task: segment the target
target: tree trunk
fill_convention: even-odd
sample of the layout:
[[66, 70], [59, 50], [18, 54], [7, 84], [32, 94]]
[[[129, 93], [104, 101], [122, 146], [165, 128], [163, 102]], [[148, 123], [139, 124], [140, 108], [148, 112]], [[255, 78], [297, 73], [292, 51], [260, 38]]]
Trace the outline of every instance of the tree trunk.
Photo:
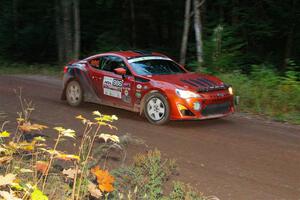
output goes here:
[[64, 48], [65, 62], [70, 62], [73, 56], [73, 48], [72, 25], [71, 10], [72, 4], [71, 0], [62, 0], [63, 10], [63, 20], [64, 42]]
[[79, 1], [81, 0], [73, 0], [73, 4], [74, 22], [74, 47], [73, 58], [77, 60], [79, 59], [80, 49], [80, 18], [79, 5]]
[[201, 15], [199, 4], [200, 6], [200, 4], [199, 0], [194, 0], [194, 27], [195, 31], [196, 47], [197, 53], [196, 51], [197, 61], [200, 63], [204, 62], [203, 61], [203, 50], [202, 33]]
[[14, 46], [14, 51], [18, 50], [17, 49], [18, 35], [19, 20], [18, 19], [18, 0], [13, 0], [12, 4], [13, 18], [13, 28], [14, 32], [13, 30]]
[[136, 20], [135, 13], [134, 0], [129, 0], [130, 8], [131, 25], [131, 43], [132, 47], [134, 47], [135, 49], [136, 45]]
[[284, 54], [283, 67], [284, 70], [287, 68], [289, 59], [291, 58], [292, 52], [293, 43], [294, 31], [294, 26], [291, 26], [286, 38], [285, 50]]
[[55, 21], [56, 33], [57, 51], [58, 64], [62, 64], [65, 60], [64, 54], [63, 37], [62, 27], [61, 12], [61, 0], [56, 0], [55, 3]]
[[240, 9], [240, 4], [239, 0], [232, 0], [233, 7], [231, 11], [232, 12], [231, 23], [234, 26], [239, 24], [239, 13], [238, 9]]
[[191, 4], [191, 0], [186, 0], [185, 5], [185, 10], [184, 23], [182, 39], [180, 55], [180, 64], [184, 65], [186, 61], [186, 56], [188, 40], [189, 31], [190, 23], [190, 14]]

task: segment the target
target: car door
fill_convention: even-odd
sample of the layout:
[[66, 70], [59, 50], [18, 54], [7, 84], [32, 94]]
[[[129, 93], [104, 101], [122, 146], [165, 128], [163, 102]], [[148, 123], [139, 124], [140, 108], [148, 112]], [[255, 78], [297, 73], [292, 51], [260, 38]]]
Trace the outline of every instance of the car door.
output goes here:
[[91, 81], [91, 85], [94, 91], [100, 100], [103, 100], [103, 86], [102, 88], [103, 80], [103, 74], [101, 68], [101, 64], [103, 61], [104, 57], [102, 56], [96, 56], [98, 57], [94, 57], [88, 60], [89, 70], [89, 76]]
[[[129, 109], [132, 108], [134, 101], [133, 103], [134, 87], [135, 89], [134, 83], [134, 79], [131, 73], [126, 64], [121, 57], [115, 56], [104, 56], [101, 65], [101, 69], [103, 77], [102, 86], [102, 97], [107, 104], [111, 104], [117, 107], [124, 107]], [[115, 73], [114, 69], [123, 67], [126, 71], [126, 75], [122, 76]]]

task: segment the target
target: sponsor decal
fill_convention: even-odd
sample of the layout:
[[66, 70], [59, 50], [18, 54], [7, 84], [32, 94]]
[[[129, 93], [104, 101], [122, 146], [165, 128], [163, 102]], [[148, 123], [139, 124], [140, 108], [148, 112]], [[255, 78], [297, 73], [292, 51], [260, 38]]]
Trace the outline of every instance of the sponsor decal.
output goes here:
[[131, 97], [129, 96], [122, 96], [122, 101], [126, 102], [127, 103], [131, 103]]
[[141, 93], [140, 92], [136, 92], [135, 96], [138, 98], [141, 98]]
[[104, 76], [103, 83], [103, 89], [104, 95], [105, 95], [121, 99], [122, 95], [122, 90], [123, 80], [112, 78], [113, 77]]
[[144, 86], [143, 89], [146, 90], [148, 89], [148, 86]]
[[141, 84], [137, 84], [136, 88], [138, 89], [142, 89], [142, 85]]
[[131, 84], [128, 82], [124, 82], [123, 84], [123, 88], [131, 88]]
[[129, 94], [128, 90], [125, 90], [124, 92], [125, 96], [128, 96]]
[[130, 103], [131, 101], [131, 97], [130, 97], [128, 89], [125, 89], [124, 91], [124, 95], [122, 96], [122, 100], [127, 103]]

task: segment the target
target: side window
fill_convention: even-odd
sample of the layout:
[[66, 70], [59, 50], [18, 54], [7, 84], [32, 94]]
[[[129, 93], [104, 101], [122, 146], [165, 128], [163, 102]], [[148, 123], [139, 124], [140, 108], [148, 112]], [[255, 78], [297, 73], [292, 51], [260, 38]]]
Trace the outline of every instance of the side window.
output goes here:
[[88, 61], [91, 67], [92, 66], [93, 68], [100, 69], [102, 57], [97, 57], [95, 58], [94, 58]]
[[131, 73], [124, 62], [120, 57], [114, 56], [106, 56], [102, 57], [100, 64], [101, 65], [101, 69], [105, 71], [113, 72], [114, 74], [114, 69], [118, 68], [122, 68], [126, 69], [127, 75], [131, 75]]

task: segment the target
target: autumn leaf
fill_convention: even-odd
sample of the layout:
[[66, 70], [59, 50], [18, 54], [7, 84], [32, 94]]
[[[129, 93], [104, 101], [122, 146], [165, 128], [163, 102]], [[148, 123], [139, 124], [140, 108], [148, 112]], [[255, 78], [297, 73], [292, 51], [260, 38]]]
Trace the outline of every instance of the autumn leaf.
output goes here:
[[12, 160], [12, 156], [3, 156], [5, 157], [0, 157], [0, 164], [4, 164]]
[[10, 155], [14, 153], [15, 151], [16, 150], [9, 147], [11, 146], [7, 145], [1, 145], [0, 148], [0, 153], [7, 155]]
[[6, 131], [2, 131], [1, 133], [0, 131], [0, 138], [3, 138], [11, 136], [10, 135], [10, 133]]
[[11, 173], [8, 174], [4, 176], [0, 175], [0, 186], [11, 185], [16, 178], [16, 175]]
[[120, 143], [119, 137], [115, 135], [105, 134], [103, 133], [99, 135], [99, 138], [103, 139], [106, 143], [108, 140], [112, 140], [111, 141], [116, 143]]
[[47, 170], [49, 164], [47, 162], [43, 161], [37, 161], [35, 167], [36, 170], [44, 174], [48, 171]]
[[59, 153], [55, 156], [55, 158], [67, 161], [76, 160], [80, 160], [79, 156], [71, 154], [67, 154]]
[[113, 185], [114, 179], [114, 177], [110, 175], [108, 171], [106, 169], [105, 171], [100, 169], [99, 166], [97, 166], [93, 168], [92, 167], [91, 172], [96, 176], [99, 189], [103, 192], [112, 192], [114, 189]]
[[48, 200], [48, 198], [42, 191], [37, 188], [35, 188], [33, 192], [31, 194], [31, 200]]
[[29, 132], [35, 130], [42, 130], [48, 128], [48, 127], [43, 125], [37, 124], [31, 124], [30, 122], [26, 122], [28, 123], [25, 123], [19, 126], [19, 129], [25, 132]]
[[[68, 168], [70, 169], [63, 169], [62, 173], [67, 176], [67, 178], [75, 179], [73, 178], [75, 178], [76, 170], [77, 169]], [[80, 170], [78, 170], [78, 173], [80, 173]]]
[[6, 200], [23, 200], [20, 198], [16, 197], [12, 190], [9, 191], [11, 192], [4, 191], [0, 191], [0, 196], [4, 198]]
[[102, 196], [102, 192], [98, 189], [96, 185], [91, 182], [89, 182], [88, 187], [88, 191], [90, 192], [91, 196], [92, 196], [98, 199], [99, 198]]
[[23, 142], [15, 143], [11, 141], [10, 143], [9, 141], [9, 147], [13, 149], [17, 149], [27, 151], [33, 151], [35, 149], [35, 145], [36, 141], [29, 142], [31, 143], [25, 141]]

